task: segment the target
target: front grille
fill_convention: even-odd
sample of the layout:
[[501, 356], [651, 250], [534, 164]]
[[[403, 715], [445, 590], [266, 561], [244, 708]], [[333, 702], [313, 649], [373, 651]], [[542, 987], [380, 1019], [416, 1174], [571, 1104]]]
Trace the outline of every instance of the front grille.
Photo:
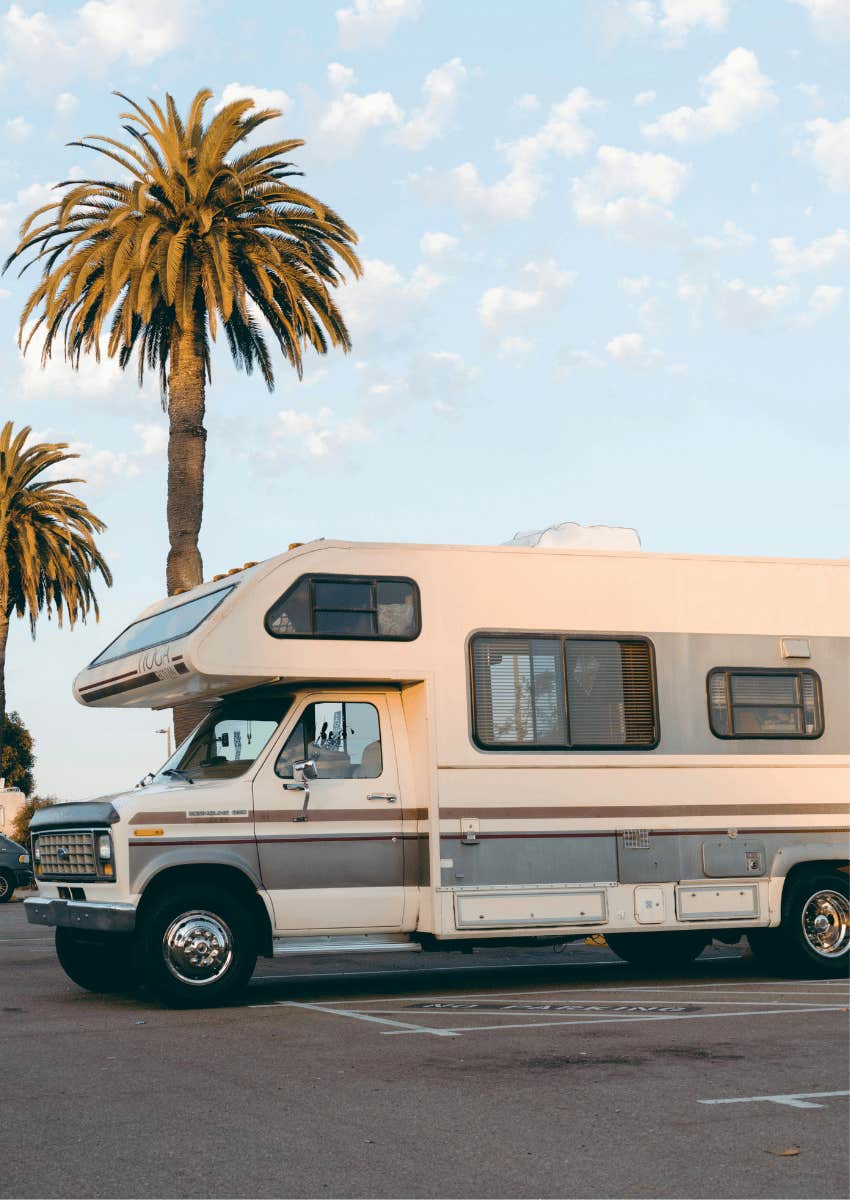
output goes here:
[[98, 864], [95, 856], [94, 833], [88, 829], [84, 831], [52, 832], [38, 835], [34, 843], [40, 855], [37, 862], [41, 869], [38, 873], [39, 878], [73, 879], [98, 877]]

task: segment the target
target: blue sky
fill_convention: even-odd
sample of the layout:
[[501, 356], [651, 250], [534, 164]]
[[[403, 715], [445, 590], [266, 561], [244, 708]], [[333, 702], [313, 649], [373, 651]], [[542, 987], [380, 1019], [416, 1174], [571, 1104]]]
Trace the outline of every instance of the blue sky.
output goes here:
[[[89, 132], [120, 135], [118, 88], [139, 99], [172, 91], [181, 107], [204, 85], [219, 102], [247, 93], [283, 109], [280, 132], [307, 140], [297, 157], [306, 188], [337, 209], [359, 233], [366, 274], [339, 297], [354, 336], [354, 353], [309, 360], [301, 384], [281, 361], [274, 394], [217, 354], [208, 398], [208, 473], [202, 548], [206, 577], [314, 537], [488, 544], [560, 520], [637, 526], [647, 551], [830, 557], [847, 553], [847, 400], [846, 352], [850, 123], [848, 97], [849, 0], [468, 0], [367, 0], [241, 5], [195, 0], [91, 0], [79, 5], [20, 2], [0, 11], [0, 239], [6, 256], [23, 215], [47, 199], [52, 182], [92, 171], [89, 155], [64, 143]], [[9, 707], [19, 709], [36, 737], [38, 789], [72, 799], [131, 784], [163, 757], [162, 714], [82, 711], [69, 695], [73, 674], [146, 605], [164, 593], [164, 421], [154, 381], [141, 390], [111, 363], [84, 363], [79, 373], [18, 355], [15, 326], [28, 281], [0, 279], [0, 386], [3, 417], [75, 445], [88, 501], [109, 525], [103, 544], [116, 584], [102, 595], [102, 622], [69, 633], [43, 621], [34, 644], [22, 624], [13, 630], [8, 661]]]

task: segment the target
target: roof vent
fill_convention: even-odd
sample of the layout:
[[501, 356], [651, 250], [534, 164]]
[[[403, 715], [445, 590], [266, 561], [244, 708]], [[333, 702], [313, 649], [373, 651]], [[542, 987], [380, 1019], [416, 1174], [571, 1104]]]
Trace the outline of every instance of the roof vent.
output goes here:
[[503, 545], [510, 546], [604, 550], [617, 551], [641, 551], [640, 537], [635, 529], [627, 527], [614, 527], [602, 525], [583, 526], [574, 522], [561, 522], [536, 531], [520, 532]]

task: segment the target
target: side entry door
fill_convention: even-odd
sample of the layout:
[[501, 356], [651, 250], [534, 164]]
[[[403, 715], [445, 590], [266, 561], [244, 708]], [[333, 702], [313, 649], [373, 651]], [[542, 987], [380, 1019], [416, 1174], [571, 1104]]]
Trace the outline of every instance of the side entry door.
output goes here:
[[[274, 907], [276, 932], [289, 934], [360, 930], [398, 931], [402, 926], [404, 899], [403, 874], [402, 803], [387, 697], [379, 693], [350, 693], [340, 689], [304, 695], [294, 704], [283, 734], [254, 780], [254, 814], [261, 875]], [[305, 779], [295, 763], [313, 762], [316, 778]], [[306, 783], [309, 791], [297, 790], [298, 783]]]

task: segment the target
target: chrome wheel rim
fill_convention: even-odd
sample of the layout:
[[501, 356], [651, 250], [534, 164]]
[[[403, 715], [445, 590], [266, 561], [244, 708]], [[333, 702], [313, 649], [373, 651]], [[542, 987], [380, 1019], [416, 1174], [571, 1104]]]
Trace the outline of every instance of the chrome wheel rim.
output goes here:
[[163, 958], [170, 973], [182, 983], [192, 986], [204, 986], [213, 983], [225, 974], [233, 959], [233, 937], [228, 925], [217, 915], [201, 910], [183, 913], [174, 919], [164, 933], [162, 943]]
[[847, 953], [850, 942], [850, 900], [838, 890], [824, 889], [813, 894], [804, 904], [802, 912], [802, 931], [807, 945], [815, 952], [824, 957], [835, 957]]

